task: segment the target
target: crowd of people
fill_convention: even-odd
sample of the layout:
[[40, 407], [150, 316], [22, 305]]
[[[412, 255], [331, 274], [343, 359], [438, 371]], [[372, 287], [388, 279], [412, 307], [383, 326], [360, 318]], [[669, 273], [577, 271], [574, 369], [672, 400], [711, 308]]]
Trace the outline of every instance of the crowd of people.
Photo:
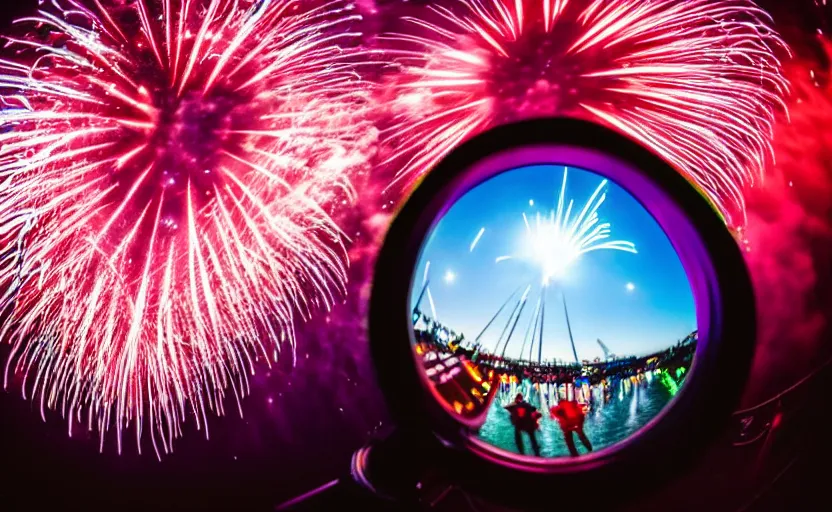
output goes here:
[[583, 363], [534, 362], [527, 360], [509, 358], [485, 351], [481, 345], [467, 341], [465, 337], [422, 315], [420, 319], [427, 327], [416, 331], [417, 342], [435, 345], [442, 350], [475, 362], [485, 370], [492, 370], [502, 375], [512, 376], [519, 380], [527, 379], [534, 383], [561, 383], [570, 382], [583, 377], [588, 378], [593, 385], [605, 380], [625, 378], [660, 367], [674, 372], [679, 367], [689, 367], [695, 353], [698, 336], [696, 332], [665, 350], [648, 356], [620, 358], [612, 360]]
[[570, 383], [583, 378], [593, 385], [605, 380], [617, 380], [630, 377], [659, 368], [675, 372], [677, 368], [689, 368], [696, 350], [696, 341], [678, 344], [659, 353], [641, 357], [635, 357], [578, 365], [558, 365], [549, 363], [537, 364], [526, 361], [507, 359], [481, 353], [475, 354], [468, 350], [468, 357], [472, 357], [481, 367], [518, 380], [528, 380], [534, 383]]
[[584, 364], [535, 363], [528, 361], [502, 357], [480, 351], [478, 347], [466, 347], [461, 343], [454, 343], [454, 339], [444, 344], [429, 331], [417, 331], [417, 342], [436, 346], [443, 351], [449, 352], [474, 362], [483, 369], [483, 374], [492, 369], [495, 373], [519, 380], [528, 380], [534, 383], [570, 383], [583, 378], [595, 385], [604, 380], [617, 380], [660, 368], [673, 371], [680, 367], [689, 368], [697, 347], [695, 338], [687, 339], [661, 352], [641, 357], [624, 358], [601, 362]]

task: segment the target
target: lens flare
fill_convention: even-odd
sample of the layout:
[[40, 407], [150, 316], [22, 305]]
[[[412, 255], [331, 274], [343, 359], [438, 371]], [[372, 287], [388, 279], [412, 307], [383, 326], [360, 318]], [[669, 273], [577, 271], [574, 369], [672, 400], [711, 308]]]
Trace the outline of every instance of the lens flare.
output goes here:
[[359, 80], [351, 64], [360, 53], [351, 26], [357, 19], [345, 2], [324, 2], [314, 7], [294, 0], [55, 0], [23, 24], [22, 36], [9, 38], [13, 56], [0, 61], [0, 242], [5, 249], [0, 268], [0, 306], [5, 321], [0, 335], [13, 346], [4, 382], [15, 381], [45, 409], [57, 409], [68, 420], [70, 433], [78, 422], [99, 433], [103, 450], [105, 433], [114, 426], [119, 452], [125, 428], [133, 427], [140, 451], [142, 431], [148, 428], [156, 454], [170, 451], [188, 416], [207, 432], [207, 412], [223, 413], [225, 395], [234, 393], [238, 408], [256, 361], [276, 360], [282, 347], [294, 347], [293, 320], [323, 306], [328, 308], [345, 287], [346, 259], [342, 235], [332, 218], [333, 208], [352, 196], [349, 174], [361, 170], [374, 143], [366, 115], [368, 86]]
[[783, 107], [788, 86], [777, 53], [788, 53], [784, 41], [771, 29], [769, 16], [749, 0], [666, 0], [646, 2], [639, 0], [467, 0], [427, 7], [423, 16], [403, 18], [404, 28], [382, 38], [400, 66], [389, 87], [392, 122], [385, 136], [392, 153], [387, 162], [401, 168], [396, 181], [410, 184], [461, 141], [502, 122], [544, 115], [568, 115], [603, 122], [647, 145], [704, 188], [735, 225], [745, 223], [743, 189], [759, 180], [772, 154], [771, 139], [775, 113]]
[[[523, 216], [529, 247], [529, 258], [535, 262], [541, 270], [543, 286], [548, 285], [551, 280], [562, 278], [569, 267], [584, 254], [599, 250], [616, 250], [636, 254], [637, 250], [632, 242], [623, 240], [608, 240], [612, 232], [610, 222], [601, 222], [598, 212], [606, 199], [605, 189], [608, 181], [603, 179], [588, 200], [576, 215], [573, 214], [574, 200], [566, 201], [566, 193], [568, 172], [565, 168], [556, 211], [552, 210], [546, 219], [538, 213], [533, 228], [524, 212]], [[497, 258], [497, 262], [517, 258], [514, 256], [502, 256]]]

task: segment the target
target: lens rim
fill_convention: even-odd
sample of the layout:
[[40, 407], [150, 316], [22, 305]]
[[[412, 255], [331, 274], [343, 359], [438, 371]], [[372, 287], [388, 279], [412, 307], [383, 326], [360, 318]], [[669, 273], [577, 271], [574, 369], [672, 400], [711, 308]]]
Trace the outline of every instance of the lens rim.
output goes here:
[[[395, 423], [415, 436], [434, 435], [448, 447], [448, 461], [461, 482], [476, 492], [499, 501], [533, 507], [550, 503], [550, 499], [534, 493], [517, 493], [515, 485], [504, 491], [506, 480], [524, 486], [551, 485], [554, 478], [559, 485], [618, 490], [627, 493], [668, 480], [674, 474], [663, 464], [645, 464], [644, 453], [651, 453], [671, 462], [677, 473], [685, 471], [720, 433], [739, 401], [749, 373], [756, 337], [756, 317], [753, 288], [740, 248], [711, 204], [678, 172], [658, 156], [623, 135], [594, 123], [566, 118], [548, 118], [503, 125], [473, 138], [456, 148], [425, 177], [401, 207], [392, 224], [378, 256], [370, 303], [370, 347], [380, 384]], [[588, 170], [613, 181], [633, 195], [659, 223], [683, 261], [696, 298], [700, 337], [693, 367], [680, 392], [662, 412], [632, 437], [584, 457], [543, 459], [500, 454], [471, 439], [466, 424], [435, 399], [434, 391], [427, 386], [413, 351], [410, 297], [415, 268], [426, 237], [456, 199], [481, 182], [510, 169], [539, 164], [564, 165]], [[688, 268], [692, 259], [700, 261], [699, 278]], [[624, 171], [614, 172], [600, 167], [611, 163]], [[693, 239], [680, 240], [680, 233]]]

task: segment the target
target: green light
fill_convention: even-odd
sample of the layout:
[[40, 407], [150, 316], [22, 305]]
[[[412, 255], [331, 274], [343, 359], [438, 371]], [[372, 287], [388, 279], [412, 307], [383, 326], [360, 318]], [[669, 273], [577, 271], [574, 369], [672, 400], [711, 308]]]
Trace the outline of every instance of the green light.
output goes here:
[[675, 396], [678, 391], [678, 385], [668, 373], [662, 372], [660, 378], [662, 383], [669, 392], [671, 396]]

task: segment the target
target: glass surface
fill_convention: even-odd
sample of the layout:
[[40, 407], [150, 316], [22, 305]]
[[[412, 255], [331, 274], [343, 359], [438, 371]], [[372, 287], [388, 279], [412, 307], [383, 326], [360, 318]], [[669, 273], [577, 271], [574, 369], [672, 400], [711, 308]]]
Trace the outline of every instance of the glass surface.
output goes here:
[[696, 309], [688, 277], [673, 247], [655, 220], [626, 190], [593, 172], [572, 167], [543, 165], [519, 168], [502, 173], [468, 191], [440, 218], [423, 246], [413, 280], [411, 302], [416, 357], [422, 362], [426, 379], [438, 399], [472, 428], [479, 439], [504, 451], [544, 457], [570, 457], [605, 448], [630, 437], [659, 414], [680, 390], [693, 362], [697, 340]]

